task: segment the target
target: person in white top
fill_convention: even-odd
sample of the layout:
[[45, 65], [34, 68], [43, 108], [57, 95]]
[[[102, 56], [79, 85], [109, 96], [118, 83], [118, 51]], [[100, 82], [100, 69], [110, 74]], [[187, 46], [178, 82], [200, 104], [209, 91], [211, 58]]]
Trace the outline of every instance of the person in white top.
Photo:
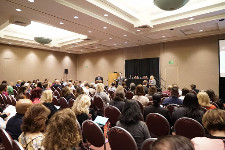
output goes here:
[[145, 95], [145, 94], [143, 86], [140, 84], [138, 85], [137, 86], [135, 91], [135, 95], [133, 96], [133, 100], [134, 99], [140, 102], [143, 106], [147, 106], [148, 102], [149, 104], [149, 99], [143, 95]]

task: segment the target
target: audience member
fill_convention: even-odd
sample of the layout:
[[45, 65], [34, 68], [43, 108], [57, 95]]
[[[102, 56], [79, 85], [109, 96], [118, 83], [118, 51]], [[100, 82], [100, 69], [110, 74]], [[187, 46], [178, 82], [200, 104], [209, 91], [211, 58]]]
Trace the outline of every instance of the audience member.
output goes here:
[[201, 106], [209, 110], [210, 109], [215, 109], [216, 107], [214, 105], [210, 104], [210, 99], [207, 93], [205, 92], [199, 92], [197, 95], [198, 101]]
[[127, 100], [125, 103], [124, 108], [121, 114], [120, 120], [117, 122], [117, 126], [121, 127], [128, 131], [133, 137], [137, 144], [138, 148], [138, 150], [141, 150], [141, 146], [144, 141], [145, 140], [149, 138], [150, 138], [150, 136], [147, 125], [146, 126], [145, 122], [141, 121], [142, 119], [142, 117], [139, 105], [136, 100]]
[[148, 86], [148, 81], [146, 80], [143, 81], [143, 87], [146, 95], [148, 93], [148, 89], [147, 84]]
[[34, 103], [32, 104], [41, 103], [40, 100], [42, 93], [42, 88], [36, 87], [38, 88], [33, 89], [31, 92], [30, 100]]
[[195, 150], [224, 150], [225, 131], [225, 110], [217, 109], [209, 109], [204, 115], [202, 119], [202, 122], [205, 129], [207, 130], [210, 135], [209, 137], [197, 137], [193, 139], [192, 138], [193, 145], [194, 143]]
[[200, 123], [202, 123], [202, 118], [204, 114], [204, 111], [202, 110], [200, 105], [199, 105], [197, 97], [192, 93], [187, 93], [183, 101], [183, 106], [181, 106], [177, 108], [175, 108], [173, 113], [172, 116], [172, 123], [174, 124], [176, 120], [182, 117], [188, 117], [194, 119]]
[[219, 107], [219, 108], [223, 109], [224, 105], [223, 107], [223, 103], [222, 100], [221, 100], [217, 97], [215, 93], [212, 89], [208, 89], [206, 92], [208, 95], [210, 99], [210, 101], [216, 103]]
[[7, 91], [9, 95], [14, 95], [13, 89], [14, 83], [13, 82], [9, 82], [8, 88]]
[[177, 97], [179, 97], [178, 87], [173, 87], [171, 91], [171, 97], [165, 99], [162, 104], [165, 106], [170, 105], [168, 104], [173, 104], [182, 105], [183, 103], [183, 101]]
[[99, 73], [95, 79], [95, 81], [102, 81], [103, 84], [103, 76], [102, 78], [100, 74]]
[[151, 144], [149, 150], [194, 150], [194, 147], [192, 143], [188, 138], [178, 135], [167, 135], [169, 136], [164, 136], [159, 138]]
[[19, 90], [16, 96], [16, 100], [22, 99], [26, 99], [26, 97], [27, 87], [25, 86], [21, 86], [19, 89]]
[[105, 106], [109, 105], [106, 103], [109, 103], [110, 99], [108, 95], [104, 92], [104, 85], [101, 83], [99, 83], [96, 88], [96, 91], [95, 96], [97, 96], [101, 97], [104, 103], [104, 107]]
[[95, 85], [96, 84], [92, 83], [90, 85], [89, 91], [91, 95], [94, 95], [96, 91], [95, 89]]
[[179, 99], [184, 100], [185, 95], [189, 93], [189, 89], [185, 88], [182, 89], [182, 94], [179, 98]]
[[55, 84], [52, 85], [52, 88], [53, 86], [56, 90], [59, 86], [59, 88], [63, 88], [61, 86], [61, 84], [59, 80], [55, 80]]
[[90, 85], [87, 83], [86, 83], [83, 88], [85, 94], [88, 95], [89, 95], [89, 91]]
[[7, 88], [8, 89], [7, 83], [4, 83], [0, 85], [0, 94], [5, 94], [3, 95], [8, 96]]
[[71, 150], [77, 146], [78, 146], [81, 141], [82, 138], [79, 132], [79, 126], [77, 125], [76, 116], [72, 110], [68, 108], [61, 110], [54, 114], [52, 118], [50, 120], [47, 126], [45, 133], [45, 137], [43, 141], [43, 147], [47, 150]]
[[111, 91], [115, 92], [116, 90], [116, 86], [115, 88], [116, 84], [114, 83], [115, 82], [111, 83], [111, 85], [108, 90]]
[[171, 117], [170, 117], [168, 109], [164, 108], [160, 106], [161, 102], [161, 97], [162, 99], [161, 93], [155, 93], [155, 95], [154, 93], [152, 97], [153, 99], [153, 105], [147, 106], [144, 108], [144, 119], [146, 119], [147, 115], [150, 113], [158, 113], [162, 115], [167, 119], [170, 124], [171, 124]]
[[[49, 109], [47, 108], [42, 104], [34, 104], [30, 106], [26, 112], [23, 118], [23, 122], [21, 126], [22, 133], [19, 137], [19, 142], [23, 147], [25, 149], [32, 150], [32, 149], [36, 150], [41, 149], [39, 150], [44, 150], [42, 142], [44, 138], [44, 134], [43, 133], [45, 129], [48, 116], [50, 113]], [[58, 138], [59, 134], [57, 137]]]
[[134, 99], [140, 102], [143, 106], [147, 106], [148, 102], [149, 104], [149, 99], [143, 95], [145, 95], [145, 94], [143, 86], [140, 84], [138, 85], [137, 86], [135, 91], [135, 95], [133, 96], [133, 100]]
[[79, 95], [84, 94], [83, 88], [78, 86], [75, 91], [75, 100]]
[[156, 86], [152, 86], [150, 87], [148, 92], [145, 96], [149, 98], [152, 98], [153, 94], [154, 94], [158, 91], [157, 90]]
[[168, 94], [166, 95], [171, 96], [172, 85], [169, 85], [167, 88], [167, 90], [162, 92], [163, 93]]
[[22, 120], [24, 115], [28, 108], [32, 105], [32, 101], [28, 99], [20, 99], [16, 104], [16, 115], [10, 118], [7, 123], [6, 125], [6, 129], [7, 133], [9, 133], [13, 140], [18, 140], [18, 138], [22, 132], [20, 127], [22, 124]]
[[120, 111], [121, 112], [122, 112], [125, 102], [124, 103], [125, 97], [125, 93], [124, 92], [119, 90], [120, 91], [116, 91], [114, 94], [114, 96], [113, 100], [110, 101], [109, 104], [110, 105], [117, 107]]
[[71, 99], [75, 99], [74, 95], [70, 92], [69, 88], [67, 86], [63, 88], [62, 89], [61, 93], [62, 91], [62, 97], [64, 97], [67, 101], [68, 103], [69, 99], [73, 98]]
[[68, 82], [67, 86], [69, 89], [72, 94], [75, 89], [72, 83], [73, 82]]
[[129, 91], [131, 91], [134, 95], [135, 93], [136, 87], [135, 83], [130, 83], [130, 87]]
[[196, 89], [196, 85], [194, 84], [192, 84], [190, 85], [191, 89], [192, 90], [196, 92], [197, 95], [199, 91], [200, 90]]
[[72, 109], [75, 113], [77, 119], [80, 125], [81, 127], [82, 125], [82, 124], [84, 121], [89, 119], [89, 109], [91, 102], [91, 100], [89, 96], [84, 94], [80, 95], [79, 95], [73, 105]]
[[55, 113], [59, 110], [54, 106], [54, 104], [52, 102], [53, 96], [52, 95], [52, 91], [50, 90], [47, 90], [43, 91], [40, 99], [41, 103], [45, 106], [50, 110], [50, 116], [49, 114], [48, 119], [50, 119], [54, 114]]

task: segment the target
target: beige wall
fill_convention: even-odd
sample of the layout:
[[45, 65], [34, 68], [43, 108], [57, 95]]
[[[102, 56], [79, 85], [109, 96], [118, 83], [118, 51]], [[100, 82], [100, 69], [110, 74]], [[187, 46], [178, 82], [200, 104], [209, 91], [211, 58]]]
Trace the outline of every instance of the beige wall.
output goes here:
[[26, 81], [35, 79], [39, 79], [42, 81], [46, 78], [52, 82], [56, 77], [57, 79], [64, 78], [65, 80], [66, 76], [64, 74], [64, 69], [69, 69], [69, 73], [67, 79], [76, 79], [77, 71], [76, 73], [77, 62], [76, 58], [77, 56], [73, 54], [62, 53], [58, 52], [48, 51], [34, 49], [21, 47], [12, 46], [0, 44], [0, 80], [5, 80], [14, 82], [19, 79], [24, 80]]
[[[124, 73], [125, 68], [125, 60], [130, 59], [136, 59], [160, 57], [160, 72], [161, 76], [167, 83], [162, 82], [162, 84], [168, 86], [169, 84], [176, 83], [178, 84], [180, 88], [186, 87], [189, 88], [192, 83], [196, 84], [199, 89], [206, 89], [210, 88], [214, 90], [218, 95], [219, 87], [219, 78], [218, 51], [218, 39], [222, 39], [225, 35], [217, 35], [214, 36], [192, 39], [149, 45], [142, 46], [129, 48], [125, 48], [116, 50], [112, 50], [104, 52], [100, 52], [87, 54], [77, 56], [77, 78], [83, 81], [86, 80], [89, 82], [94, 82], [94, 79], [99, 72], [104, 78], [104, 84], [107, 84], [108, 73], [111, 73], [115, 71]], [[169, 64], [169, 60], [174, 61], [174, 64]]]

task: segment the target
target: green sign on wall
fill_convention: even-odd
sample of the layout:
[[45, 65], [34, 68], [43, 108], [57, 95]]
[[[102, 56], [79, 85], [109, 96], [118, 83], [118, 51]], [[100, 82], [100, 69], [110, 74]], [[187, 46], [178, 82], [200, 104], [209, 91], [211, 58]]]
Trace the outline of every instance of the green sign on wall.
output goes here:
[[174, 64], [174, 61], [169, 61], [169, 64]]

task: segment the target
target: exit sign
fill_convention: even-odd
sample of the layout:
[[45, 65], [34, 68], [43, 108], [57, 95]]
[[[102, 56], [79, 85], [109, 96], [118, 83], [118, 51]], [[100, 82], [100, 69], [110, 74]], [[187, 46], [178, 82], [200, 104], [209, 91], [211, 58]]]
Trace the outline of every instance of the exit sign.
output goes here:
[[174, 64], [174, 61], [169, 61], [169, 64]]

